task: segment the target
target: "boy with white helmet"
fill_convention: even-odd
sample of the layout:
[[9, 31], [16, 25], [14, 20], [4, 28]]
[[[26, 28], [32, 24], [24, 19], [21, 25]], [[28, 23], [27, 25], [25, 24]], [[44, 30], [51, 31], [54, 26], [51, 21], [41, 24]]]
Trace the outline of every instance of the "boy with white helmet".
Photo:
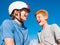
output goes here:
[[27, 17], [29, 12], [30, 12], [30, 8], [29, 7], [25, 2], [20, 1], [16, 1], [12, 3], [11, 4], [9, 7], [8, 12], [9, 10], [9, 14], [12, 18], [12, 20], [10, 20], [8, 19], [3, 22], [2, 26], [3, 30], [3, 35], [2, 37], [4, 41], [5, 42], [1, 45], [28, 45], [29, 43], [28, 30], [27, 29], [24, 25], [24, 21], [25, 21]]
[[39, 45], [60, 45], [60, 29], [58, 25], [56, 24], [49, 25], [48, 22], [48, 12], [45, 10], [38, 10], [35, 14], [36, 19], [39, 25], [42, 26], [42, 31], [40, 32], [38, 32], [38, 41]]

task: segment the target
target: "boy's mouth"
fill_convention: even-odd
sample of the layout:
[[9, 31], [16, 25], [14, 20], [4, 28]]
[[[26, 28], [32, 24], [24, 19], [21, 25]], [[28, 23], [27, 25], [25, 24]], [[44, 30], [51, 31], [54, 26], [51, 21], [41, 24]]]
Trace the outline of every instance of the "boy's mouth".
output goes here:
[[37, 21], [39, 23], [42, 21]]

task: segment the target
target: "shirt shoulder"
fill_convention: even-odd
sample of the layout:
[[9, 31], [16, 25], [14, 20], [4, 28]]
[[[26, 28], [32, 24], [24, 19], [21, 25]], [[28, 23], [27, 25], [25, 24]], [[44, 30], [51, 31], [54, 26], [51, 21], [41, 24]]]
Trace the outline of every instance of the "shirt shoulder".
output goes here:
[[60, 27], [56, 24], [53, 24], [50, 26], [55, 27]]
[[2, 27], [7, 26], [11, 27], [10, 26], [12, 27], [12, 20], [8, 19], [7, 19], [3, 21], [2, 26]]
[[53, 30], [54, 31], [58, 31], [59, 30], [60, 32], [60, 27], [56, 24], [52, 24], [51, 27]]
[[4, 20], [2, 24], [9, 23], [11, 23], [11, 20], [7, 19], [5, 20]]
[[3, 21], [2, 26], [3, 31], [5, 31], [9, 30], [13, 31], [14, 27], [12, 21], [13, 20], [7, 19]]

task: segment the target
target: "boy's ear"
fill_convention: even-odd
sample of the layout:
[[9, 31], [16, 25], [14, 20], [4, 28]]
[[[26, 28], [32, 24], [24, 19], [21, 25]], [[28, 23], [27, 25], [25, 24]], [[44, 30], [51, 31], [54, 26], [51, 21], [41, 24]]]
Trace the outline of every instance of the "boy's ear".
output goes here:
[[16, 16], [18, 16], [18, 11], [16, 9], [14, 12], [15, 17]]
[[48, 16], [45, 16], [45, 19], [48, 19]]

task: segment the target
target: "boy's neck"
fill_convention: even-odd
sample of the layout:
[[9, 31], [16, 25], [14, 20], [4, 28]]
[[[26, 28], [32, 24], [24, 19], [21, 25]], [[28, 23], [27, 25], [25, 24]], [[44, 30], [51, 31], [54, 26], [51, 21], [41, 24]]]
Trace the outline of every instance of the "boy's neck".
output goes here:
[[43, 26], [43, 31], [48, 25], [47, 21]]
[[17, 23], [17, 25], [18, 23], [21, 27], [22, 25], [23, 24], [16, 19], [14, 19]]

